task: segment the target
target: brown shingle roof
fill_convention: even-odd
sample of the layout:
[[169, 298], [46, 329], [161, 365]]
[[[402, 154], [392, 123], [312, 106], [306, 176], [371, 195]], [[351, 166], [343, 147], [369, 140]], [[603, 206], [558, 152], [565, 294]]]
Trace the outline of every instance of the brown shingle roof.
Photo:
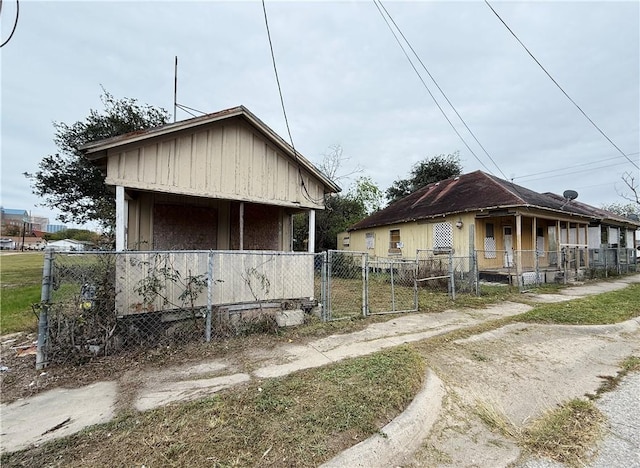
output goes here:
[[[604, 211], [573, 201], [568, 204], [564, 198], [554, 194], [542, 194], [485, 173], [481, 171], [476, 171], [461, 176], [430, 184], [349, 227], [349, 231], [424, 219], [435, 218], [458, 213], [516, 207], [529, 207], [558, 212], [563, 212], [589, 218], [599, 219], [603, 218], [620, 221], [611, 213], [614, 217], [601, 215]], [[624, 222], [635, 224], [632, 221], [622, 218]]]

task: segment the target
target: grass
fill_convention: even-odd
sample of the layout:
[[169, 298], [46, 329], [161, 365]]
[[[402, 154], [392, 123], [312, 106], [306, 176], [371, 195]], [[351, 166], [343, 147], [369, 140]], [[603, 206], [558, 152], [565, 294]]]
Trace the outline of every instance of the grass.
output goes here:
[[42, 253], [21, 253], [9, 255], [0, 255], [0, 334], [29, 330], [35, 330], [38, 321], [32, 310], [32, 304], [40, 302], [40, 292], [42, 280], [42, 272], [44, 257]]
[[380, 431], [383, 426], [405, 408], [421, 386], [425, 365], [420, 355], [410, 347], [403, 346], [364, 357], [347, 360], [321, 368], [297, 373], [281, 378], [252, 383], [247, 386], [189, 403], [172, 405], [144, 413], [127, 412], [110, 423], [89, 428], [75, 435], [23, 451], [2, 455], [1, 466], [44, 466], [53, 463], [61, 466], [316, 466], [348, 447]]
[[526, 428], [520, 429], [501, 411], [484, 401], [476, 401], [475, 413], [489, 429], [506, 437], [513, 439], [528, 452], [533, 455], [547, 458], [572, 466], [584, 466], [592, 452], [594, 446], [601, 436], [602, 432], [602, 424], [605, 419], [602, 414], [590, 400], [574, 399], [564, 403], [553, 409], [548, 411]]
[[538, 305], [532, 310], [517, 317], [519, 321], [543, 323], [581, 325], [606, 324], [618, 323], [635, 317], [640, 316], [640, 284], [632, 284], [623, 289], [560, 303], [555, 303]]
[[548, 412], [523, 431], [521, 438], [522, 445], [531, 453], [573, 466], [585, 466], [593, 447], [601, 436], [604, 417], [592, 402], [574, 398], [555, 409]]

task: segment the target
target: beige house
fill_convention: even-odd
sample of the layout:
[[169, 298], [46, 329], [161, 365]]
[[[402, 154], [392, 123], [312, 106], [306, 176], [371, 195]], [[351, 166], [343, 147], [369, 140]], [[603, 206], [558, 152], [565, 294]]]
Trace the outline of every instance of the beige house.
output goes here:
[[367, 252], [374, 257], [398, 257], [415, 259], [418, 250], [428, 251], [433, 255], [453, 253], [457, 256], [470, 256], [476, 252], [479, 271], [492, 272], [507, 271], [515, 267], [520, 272], [537, 269], [553, 272], [561, 267], [563, 249], [569, 248], [576, 256], [579, 268], [589, 266], [588, 248], [621, 248], [634, 245], [634, 234], [640, 223], [552, 194], [541, 194], [476, 170], [468, 174], [428, 185], [350, 227], [348, 231], [338, 235], [338, 249]]
[[81, 149], [87, 158], [105, 169], [107, 184], [116, 188], [116, 250], [292, 250], [292, 214], [309, 211], [309, 233], [313, 238], [316, 210], [324, 209], [325, 194], [340, 192], [340, 188], [246, 108], [241, 106], [195, 118], [87, 144]]

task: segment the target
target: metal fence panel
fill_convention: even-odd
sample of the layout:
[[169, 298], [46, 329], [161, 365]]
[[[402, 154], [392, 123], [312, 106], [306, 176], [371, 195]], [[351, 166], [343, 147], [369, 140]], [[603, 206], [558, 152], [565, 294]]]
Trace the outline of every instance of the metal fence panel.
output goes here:
[[403, 312], [414, 312], [418, 310], [417, 289], [417, 281], [418, 265], [415, 260], [411, 260], [391, 258], [379, 258], [367, 261], [367, 288], [368, 310], [370, 314], [396, 313]]
[[327, 254], [326, 293], [326, 306], [325, 320], [335, 320], [367, 315], [366, 265], [368, 257], [367, 253], [329, 250]]

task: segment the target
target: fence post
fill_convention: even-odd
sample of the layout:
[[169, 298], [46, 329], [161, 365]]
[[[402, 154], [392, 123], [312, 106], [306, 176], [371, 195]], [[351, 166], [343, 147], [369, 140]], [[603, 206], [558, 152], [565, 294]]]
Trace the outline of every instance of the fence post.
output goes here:
[[456, 298], [455, 285], [454, 271], [453, 264], [453, 250], [449, 250], [449, 265], [448, 267], [450, 290], [451, 297], [454, 302]]
[[48, 362], [47, 356], [48, 320], [48, 313], [51, 297], [52, 275], [52, 269], [54, 257], [54, 253], [53, 249], [45, 249], [41, 295], [41, 307], [39, 315], [37, 348], [36, 355], [36, 369], [40, 370], [47, 366]]
[[472, 254], [472, 256], [474, 264], [474, 269], [476, 296], [480, 296], [479, 274], [479, 267], [477, 257], [477, 252], [475, 249]]
[[332, 260], [332, 255], [331, 250], [326, 252], [325, 263], [325, 299], [326, 309], [324, 315], [324, 320], [327, 321], [331, 320], [331, 282], [332, 268], [331, 264]]
[[212, 320], [213, 292], [213, 268], [214, 264], [213, 257], [213, 251], [209, 251], [208, 256], [207, 279], [207, 308], [206, 312], [205, 333], [205, 342], [211, 342]]
[[368, 308], [367, 285], [367, 277], [368, 263], [367, 259], [368, 255], [366, 253], [361, 255], [361, 262], [362, 284], [362, 314], [365, 318], [368, 314]]
[[396, 311], [395, 300], [394, 274], [393, 271], [394, 261], [392, 260], [391, 259], [390, 266], [390, 275], [391, 287], [392, 311]]

